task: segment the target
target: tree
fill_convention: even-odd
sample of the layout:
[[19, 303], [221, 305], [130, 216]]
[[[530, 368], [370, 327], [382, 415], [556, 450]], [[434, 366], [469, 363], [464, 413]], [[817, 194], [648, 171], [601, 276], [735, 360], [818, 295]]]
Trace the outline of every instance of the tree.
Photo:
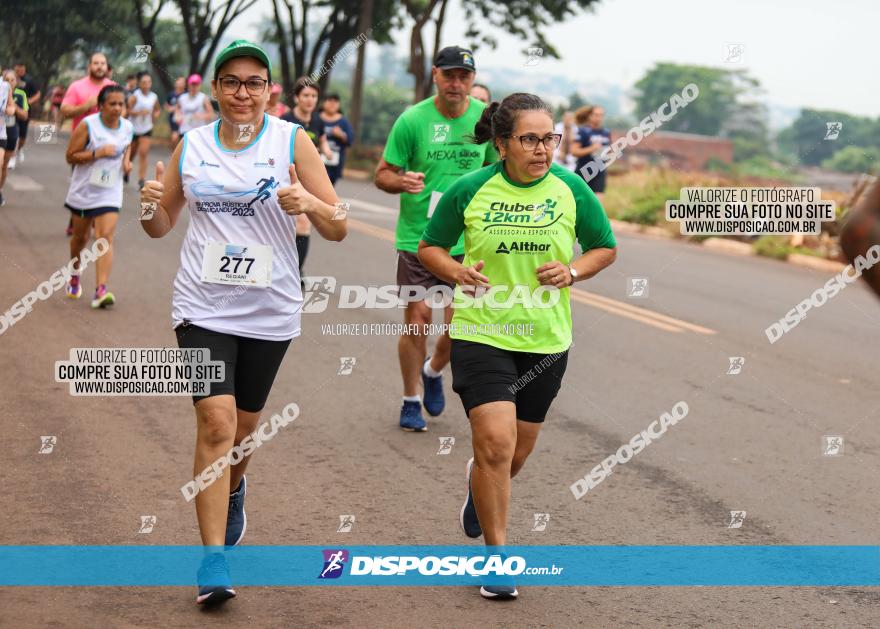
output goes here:
[[[286, 93], [291, 93], [294, 81], [300, 76], [308, 76], [323, 89], [328, 85], [333, 67], [342, 59], [353, 53], [369, 39], [382, 43], [390, 42], [390, 33], [396, 9], [395, 0], [374, 0], [372, 26], [370, 32], [358, 32], [358, 25], [361, 14], [359, 0], [273, 0], [273, 18], [274, 28], [267, 34], [269, 39], [278, 45], [282, 82]], [[321, 26], [311, 18], [313, 10], [321, 11], [320, 18]]]
[[[364, 69], [366, 58], [366, 44], [358, 48], [356, 65], [352, 76], [351, 103], [349, 114], [349, 120], [354, 130], [355, 136], [352, 140], [352, 144], [358, 144], [362, 136], [361, 121], [361, 109], [363, 96]], [[358, 22], [358, 31], [363, 32], [368, 32], [372, 30], [374, 7], [373, 0], [364, 0], [362, 4]]]
[[658, 63], [636, 83], [636, 110], [639, 120], [656, 110], [674, 94], [680, 94], [688, 84], [695, 83], [700, 91], [698, 97], [683, 108], [679, 108], [675, 115], [663, 125], [663, 130], [695, 133], [709, 135], [719, 135], [724, 127], [738, 112], [742, 112], [742, 105], [738, 100], [748, 96], [758, 88], [757, 81], [747, 76], [743, 70], [725, 70], [708, 67]]
[[822, 167], [827, 169], [850, 173], [868, 173], [875, 172], [880, 162], [880, 149], [872, 147], [867, 147], [847, 146], [835, 152], [833, 156], [827, 159], [822, 162]]
[[[800, 162], [807, 165], [818, 165], [831, 157], [838, 151], [849, 145], [864, 147], [875, 147], [880, 145], [880, 121], [874, 121], [869, 118], [854, 116], [840, 111], [803, 109], [793, 124], [779, 133], [778, 140], [780, 146], [796, 155]], [[842, 123], [837, 136], [833, 139], [825, 139], [828, 134], [829, 123]]]
[[254, 5], [257, 0], [215, 0], [196, 0], [175, 0], [181, 15], [190, 62], [188, 73], [207, 74], [211, 62], [215, 56], [222, 38], [233, 21], [242, 13]]
[[[111, 32], [107, 24], [124, 24], [129, 17], [127, 13], [129, 7], [113, 0], [93, 0], [72, 3], [68, 0], [3, 0], [3, 9], [0, 15], [0, 55], [5, 60], [23, 60], [29, 67], [29, 71], [36, 79], [45, 96], [48, 92], [48, 86], [59, 70], [59, 63], [71, 52], [88, 53], [95, 49], [124, 43], [126, 38], [118, 32]], [[131, 53], [135, 50], [132, 44]]]
[[[174, 79], [168, 68], [176, 59], [180, 57], [181, 49], [178, 43], [178, 35], [184, 35], [179, 23], [166, 20], [159, 20], [159, 14], [170, 0], [133, 0], [137, 29], [143, 43], [151, 46], [149, 57], [150, 63], [154, 69], [153, 73], [159, 80], [165, 93], [172, 91]], [[170, 31], [176, 34], [174, 38], [163, 37], [165, 45], [159, 45], [157, 34], [165, 35]]]

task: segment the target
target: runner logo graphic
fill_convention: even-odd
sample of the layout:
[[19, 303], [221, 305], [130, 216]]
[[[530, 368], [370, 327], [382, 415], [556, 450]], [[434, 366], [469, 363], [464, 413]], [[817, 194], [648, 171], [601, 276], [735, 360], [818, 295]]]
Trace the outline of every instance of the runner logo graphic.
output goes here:
[[338, 370], [337, 375], [349, 375], [351, 374], [356, 363], [356, 357], [340, 357], [340, 366]]
[[741, 373], [744, 365], [744, 357], [739, 357], [733, 356], [729, 358], [729, 367], [727, 371], [727, 375], [737, 375]]
[[842, 436], [826, 435], [823, 438], [822, 452], [823, 456], [841, 456], [844, 452], [844, 439]]
[[744, 44], [727, 44], [727, 51], [726, 56], [724, 60], [728, 63], [738, 63], [743, 60], [744, 48]]
[[439, 440], [440, 442], [440, 446], [437, 452], [437, 455], [446, 455], [450, 454], [453, 447], [455, 443], [455, 437], [440, 437]]
[[141, 202], [140, 205], [141, 210], [140, 211], [139, 220], [143, 221], [147, 221], [152, 219], [154, 215], [158, 205], [154, 202]]
[[545, 530], [549, 522], [549, 514], [541, 513], [534, 513], [534, 522], [533, 526], [532, 531], [540, 532]]
[[250, 141], [252, 137], [256, 127], [252, 124], [238, 124], [238, 133], [237, 142], [242, 143]]
[[151, 52], [151, 45], [135, 45], [135, 54], [134, 63], [142, 63], [147, 61], [148, 57]]
[[543, 53], [543, 49], [539, 47], [529, 47], [527, 53], [528, 51], [528, 58], [524, 65], [527, 66], [533, 66], [537, 65], [540, 61], [542, 57]]
[[49, 454], [53, 452], [54, 447], [57, 443], [57, 436], [41, 436], [41, 445], [38, 453], [43, 454]]
[[140, 527], [138, 533], [142, 534], [146, 534], [151, 533], [153, 529], [157, 522], [157, 517], [154, 515], [140, 515], [141, 521]]
[[342, 549], [337, 550], [322, 550], [324, 559], [322, 572], [318, 576], [319, 579], [333, 579], [338, 578], [343, 574], [345, 565], [349, 559], [349, 551]]
[[329, 303], [329, 298], [335, 291], [336, 285], [336, 281], [335, 277], [327, 276], [313, 276], [303, 278], [305, 286], [302, 309], [302, 313], [320, 313], [325, 311]]
[[337, 533], [346, 533], [351, 532], [356, 519], [354, 515], [340, 515], [339, 517], [340, 523], [337, 530]]
[[837, 139], [842, 129], [842, 122], [826, 122], [826, 134], [823, 140], [833, 140]]
[[433, 126], [432, 139], [432, 143], [439, 143], [446, 142], [450, 129], [450, 125], [446, 123], [434, 123]]
[[649, 282], [648, 278], [628, 278], [627, 282], [627, 296], [635, 298], [647, 298], [649, 294]]
[[730, 511], [730, 521], [727, 526], [727, 528], [741, 528], [744, 521], [746, 517], [746, 511]]
[[53, 144], [57, 143], [56, 128], [54, 124], [38, 124], [39, 131], [35, 142], [42, 144]]

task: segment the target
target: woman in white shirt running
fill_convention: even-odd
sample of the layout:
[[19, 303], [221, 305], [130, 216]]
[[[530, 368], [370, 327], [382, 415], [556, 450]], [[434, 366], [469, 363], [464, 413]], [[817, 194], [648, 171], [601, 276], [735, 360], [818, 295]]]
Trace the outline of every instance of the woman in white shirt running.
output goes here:
[[[198, 603], [218, 603], [235, 595], [225, 558], [218, 548], [238, 545], [246, 530], [244, 499], [247, 489], [244, 473], [252, 451], [248, 435], [255, 430], [278, 369], [291, 340], [300, 335], [300, 312], [303, 302], [295, 241], [297, 216], [305, 216], [325, 239], [339, 241], [346, 237], [345, 205], [338, 200], [316, 148], [300, 126], [265, 114], [271, 89], [271, 65], [265, 52], [254, 44], [238, 39], [217, 55], [211, 91], [219, 103], [220, 121], [190, 130], [174, 151], [167, 172], [159, 161], [155, 180], [147, 181], [141, 193], [141, 207], [156, 208], [152, 218], [141, 223], [150, 237], [160, 238], [172, 230], [185, 206], [190, 220], [181, 248], [180, 265], [174, 285], [172, 320], [180, 348], [208, 348], [211, 360], [225, 362], [225, 381], [210, 383], [205, 393], [193, 396], [197, 429], [194, 469], [199, 476], [183, 490], [188, 500], [194, 497], [203, 545], [209, 548], [199, 573]], [[215, 477], [208, 468], [217, 461], [229, 462], [230, 472]], [[233, 457], [233, 446], [241, 445], [241, 456]]]
[[[112, 84], [102, 88], [97, 97], [98, 112], [85, 117], [72, 134], [66, 153], [66, 161], [74, 166], [64, 206], [72, 213], [73, 233], [70, 243], [70, 254], [75, 263], [75, 268], [80, 269], [80, 253], [87, 244], [93, 223], [96, 240], [105, 239], [109, 247], [96, 261], [96, 289], [91, 308], [104, 308], [115, 303], [115, 297], [106, 287], [110, 275], [114, 253], [113, 238], [123, 198], [122, 175], [131, 172], [130, 150], [133, 134], [131, 122], [121, 117], [125, 107], [123, 87]], [[78, 272], [68, 282], [67, 297], [78, 300], [83, 292]]]
[[150, 74], [145, 72], [140, 76], [137, 89], [128, 97], [128, 117], [133, 125], [134, 135], [131, 152], [132, 160], [139, 158], [138, 173], [138, 188], [143, 187], [147, 169], [147, 163], [154, 123], [161, 112], [157, 94], [151, 91], [152, 81]]
[[202, 79], [199, 74], [191, 74], [187, 80], [187, 91], [179, 96], [177, 101], [175, 119], [178, 124], [181, 136], [192, 129], [206, 124], [214, 119], [214, 112], [209, 98], [201, 91]]

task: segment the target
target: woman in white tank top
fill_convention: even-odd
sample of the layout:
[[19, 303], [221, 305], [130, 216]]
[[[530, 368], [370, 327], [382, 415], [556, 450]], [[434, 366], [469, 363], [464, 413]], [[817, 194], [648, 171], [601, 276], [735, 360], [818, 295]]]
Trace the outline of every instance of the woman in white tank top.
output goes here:
[[187, 91], [179, 96], [176, 106], [175, 119], [179, 127], [181, 136], [191, 129], [204, 125], [215, 117], [210, 101], [205, 94], [200, 91], [202, 82], [201, 75], [193, 74], [187, 78]]
[[[346, 236], [345, 204], [340, 203], [316, 149], [299, 126], [265, 114], [271, 87], [271, 65], [264, 51], [253, 44], [238, 39], [221, 52], [215, 61], [212, 93], [219, 103], [220, 121], [190, 130], [174, 151], [167, 172], [159, 161], [155, 180], [147, 181], [141, 192], [142, 209], [153, 215], [141, 225], [152, 238], [162, 237], [173, 229], [185, 207], [189, 214], [189, 225], [181, 247], [180, 266], [174, 284], [172, 319], [180, 348], [208, 348], [211, 360], [225, 362], [224, 381], [210, 383], [204, 392], [193, 392], [197, 427], [195, 468], [203, 471], [181, 490], [187, 500], [195, 499], [202, 540], [207, 547], [235, 546], [245, 533], [244, 498], [247, 488], [244, 472], [254, 448], [253, 434], [289, 342], [300, 333], [300, 310], [303, 304], [295, 242], [295, 215], [306, 215], [323, 238], [338, 242]], [[198, 602], [215, 603], [235, 595], [223, 554], [209, 552], [200, 568]], [[219, 460], [219, 469], [230, 463], [230, 473], [218, 474], [209, 466]], [[299, 412], [295, 404], [289, 404], [283, 413], [289, 420]], [[274, 434], [277, 416], [271, 418]]]
[[129, 96], [128, 103], [129, 118], [133, 126], [134, 137], [131, 150], [132, 160], [139, 159], [138, 170], [138, 187], [142, 187], [146, 176], [148, 155], [151, 143], [151, 138], [154, 122], [161, 113], [157, 95], [151, 91], [152, 81], [150, 74], [145, 72], [139, 78], [138, 88]]
[[[123, 87], [113, 84], [103, 87], [98, 96], [98, 112], [85, 117], [72, 134], [66, 153], [66, 161], [74, 166], [64, 206], [72, 213], [73, 233], [70, 243], [70, 254], [78, 269], [80, 264], [79, 254], [87, 244], [94, 222], [96, 240], [106, 239], [108, 251], [96, 260], [96, 291], [91, 308], [102, 308], [115, 304], [115, 297], [107, 288], [114, 253], [113, 238], [123, 197], [122, 177], [131, 171], [130, 146], [133, 136], [132, 123], [120, 116], [125, 108]], [[67, 294], [70, 299], [79, 299], [82, 293], [79, 272], [68, 281]]]

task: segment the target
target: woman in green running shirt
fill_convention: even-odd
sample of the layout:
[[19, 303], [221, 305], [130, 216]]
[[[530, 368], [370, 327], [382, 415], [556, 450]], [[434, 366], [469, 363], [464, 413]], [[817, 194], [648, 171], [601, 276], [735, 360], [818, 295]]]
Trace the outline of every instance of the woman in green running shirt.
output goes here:
[[[518, 473], [535, 444], [543, 420], [560, 387], [572, 338], [569, 287], [575, 282], [592, 277], [615, 261], [617, 244], [602, 206], [581, 177], [551, 160], [562, 135], [555, 133], [550, 109], [538, 96], [517, 92], [487, 107], [473, 131], [477, 144], [491, 140], [501, 155], [501, 161], [459, 178], [441, 198], [419, 244], [419, 257], [424, 266], [439, 278], [457, 284], [453, 305], [455, 309], [451, 325], [453, 389], [459, 394], [471, 424], [474, 455], [467, 467], [468, 493], [459, 518], [463, 529], [470, 538], [484, 535], [487, 546], [505, 546], [511, 478]], [[510, 581], [482, 586], [481, 594], [488, 598], [515, 598], [518, 591]], [[447, 252], [464, 232], [465, 256], [463, 263], [456, 262]], [[579, 241], [583, 254], [572, 261], [574, 240]]]

